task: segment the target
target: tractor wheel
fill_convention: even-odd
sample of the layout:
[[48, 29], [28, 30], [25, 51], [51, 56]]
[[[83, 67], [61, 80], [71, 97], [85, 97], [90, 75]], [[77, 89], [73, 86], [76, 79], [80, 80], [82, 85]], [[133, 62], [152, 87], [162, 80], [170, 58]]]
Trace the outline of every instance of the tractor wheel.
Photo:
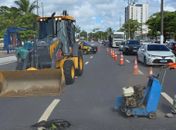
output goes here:
[[79, 51], [78, 54], [78, 68], [74, 71], [76, 71], [76, 76], [81, 76], [83, 72], [84, 68], [84, 66], [83, 55], [81, 51]]
[[75, 77], [75, 69], [74, 64], [72, 60], [66, 60], [64, 63], [64, 69], [65, 81], [67, 85], [74, 83]]
[[150, 112], [152, 113], [148, 113], [150, 114], [148, 115], [150, 119], [156, 119], [156, 113]]

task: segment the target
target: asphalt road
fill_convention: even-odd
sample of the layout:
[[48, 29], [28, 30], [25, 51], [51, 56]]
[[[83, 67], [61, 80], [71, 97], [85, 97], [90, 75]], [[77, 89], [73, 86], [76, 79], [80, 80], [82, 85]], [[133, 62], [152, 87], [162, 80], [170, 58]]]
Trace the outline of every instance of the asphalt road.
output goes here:
[[[170, 112], [170, 104], [165, 98], [161, 97], [161, 98], [157, 113], [157, 119], [151, 120], [145, 117], [132, 117], [128, 118], [122, 115], [121, 113], [113, 111], [114, 104], [116, 96], [120, 96], [122, 93], [122, 87], [138, 84], [147, 84], [148, 73], [149, 67], [144, 66], [143, 64], [139, 63], [140, 74], [137, 76], [133, 76], [133, 64], [135, 56], [125, 56], [125, 66], [120, 66], [118, 62], [114, 62], [111, 57], [107, 53], [105, 47], [101, 46], [98, 53], [94, 55], [85, 55], [84, 57], [85, 67], [83, 76], [79, 77], [73, 85], [66, 86], [61, 96], [55, 97], [37, 97], [15, 98], [0, 98], [0, 125], [1, 129], [6, 130], [31, 130], [30, 125], [38, 121], [41, 116], [50, 103], [55, 99], [60, 99], [61, 101], [56, 107], [48, 119], [54, 119], [56, 118], [68, 120], [72, 125], [68, 130], [175, 130], [176, 128], [175, 122], [176, 118], [169, 119], [165, 117], [165, 113]], [[163, 91], [172, 97], [176, 91], [175, 84], [176, 84], [175, 77], [175, 70], [171, 71], [168, 71], [165, 80], [163, 87]], [[15, 68], [15, 64], [10, 64], [8, 65], [0, 66], [0, 69], [12, 70]], [[156, 75], [160, 71], [160, 67], [154, 67], [153, 70]]]

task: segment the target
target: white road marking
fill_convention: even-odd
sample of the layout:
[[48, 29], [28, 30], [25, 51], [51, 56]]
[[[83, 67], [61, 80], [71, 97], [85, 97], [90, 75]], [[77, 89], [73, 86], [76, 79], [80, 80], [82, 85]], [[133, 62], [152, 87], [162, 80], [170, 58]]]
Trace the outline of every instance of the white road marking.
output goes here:
[[139, 69], [139, 74], [142, 75], [144, 75], [144, 73], [140, 70]]
[[93, 59], [94, 56], [90, 56], [90, 59]]
[[46, 121], [51, 114], [54, 109], [60, 101], [60, 99], [54, 99], [52, 102], [47, 108], [42, 115], [38, 121], [39, 122], [43, 120], [45, 120]]
[[130, 63], [130, 61], [126, 59], [126, 62], [129, 63]]
[[173, 100], [167, 93], [163, 92], [160, 94], [171, 104], [173, 104]]
[[85, 62], [85, 66], [86, 65], [90, 62], [86, 61], [88, 62]]
[[[39, 122], [45, 120], [43, 121], [47, 121], [49, 117], [53, 111], [54, 109], [60, 101], [60, 99], [54, 99], [52, 102], [47, 108], [42, 115], [38, 121]], [[43, 128], [38, 128], [38, 130], [43, 130]]]

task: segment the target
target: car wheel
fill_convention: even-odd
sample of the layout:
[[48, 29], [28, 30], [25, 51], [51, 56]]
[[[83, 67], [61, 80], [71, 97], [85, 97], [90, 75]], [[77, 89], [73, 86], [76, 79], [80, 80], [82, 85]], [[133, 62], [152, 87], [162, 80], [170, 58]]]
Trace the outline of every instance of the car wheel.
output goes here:
[[127, 51], [125, 50], [123, 50], [123, 54], [126, 55], [127, 55]]

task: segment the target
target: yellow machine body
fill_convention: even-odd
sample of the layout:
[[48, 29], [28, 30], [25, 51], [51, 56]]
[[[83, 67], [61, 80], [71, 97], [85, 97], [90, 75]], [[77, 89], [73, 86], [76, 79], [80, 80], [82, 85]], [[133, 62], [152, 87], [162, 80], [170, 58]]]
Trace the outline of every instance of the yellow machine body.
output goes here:
[[[83, 59], [79, 59], [79, 57], [77, 56], [70, 55], [66, 55], [61, 52], [61, 58], [55, 61], [56, 67], [55, 69], [50, 68], [38, 69], [34, 67], [29, 67], [24, 70], [4, 71], [0, 71], [0, 97], [16, 97], [27, 96], [54, 95], [59, 95], [62, 90], [65, 84], [65, 79], [64, 66], [65, 62], [69, 60], [73, 62], [73, 65], [70, 70], [70, 74], [73, 79], [75, 78], [75, 69], [78, 69], [81, 65], [81, 72], [83, 68]], [[57, 37], [51, 44], [50, 42], [49, 51], [49, 55], [51, 59], [57, 52], [55, 51], [58, 47], [61, 42]], [[74, 21], [74, 18], [71, 16], [54, 16], [54, 19], [65, 20], [69, 20]], [[39, 20], [37, 21], [43, 21], [52, 17], [41, 17], [37, 19]], [[79, 60], [80, 61], [82, 62], [80, 64]]]

